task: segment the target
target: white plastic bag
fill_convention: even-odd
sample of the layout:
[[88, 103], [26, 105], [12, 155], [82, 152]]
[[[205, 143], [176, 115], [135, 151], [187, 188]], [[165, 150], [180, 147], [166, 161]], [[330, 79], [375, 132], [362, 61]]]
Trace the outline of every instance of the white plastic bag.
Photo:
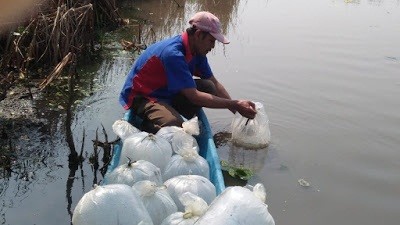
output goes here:
[[135, 162], [130, 161], [126, 163], [119, 166], [109, 173], [105, 174], [105, 181], [109, 184], [125, 184], [131, 186], [135, 183], [139, 181], [145, 180], [149, 180], [159, 185], [163, 184], [162, 177], [160, 169], [153, 164], [147, 161], [143, 160], [139, 160]]
[[267, 147], [270, 141], [271, 137], [269, 126], [269, 120], [263, 105], [259, 102], [255, 102], [256, 109], [257, 113], [254, 119], [249, 119], [244, 117], [237, 113], [232, 122], [232, 142], [236, 145], [246, 148], [251, 149], [256, 149], [263, 148]]
[[144, 132], [139, 132], [141, 133], [136, 133], [130, 136], [124, 141], [123, 146], [121, 152], [120, 161], [119, 165], [123, 164], [127, 162], [129, 158], [134, 161], [141, 160], [145, 160], [152, 163], [159, 168], [163, 172], [165, 167], [169, 161], [172, 155], [172, 148], [169, 142], [163, 138], [159, 136], [150, 133]]
[[197, 142], [195, 138], [191, 135], [185, 132], [181, 131], [175, 133], [171, 140], [171, 145], [174, 152], [174, 153], [178, 153], [187, 149], [193, 149], [198, 152], [199, 152], [199, 147]]
[[74, 210], [72, 220], [72, 224], [77, 225], [99, 225], [122, 224], [143, 225], [141, 224], [153, 225], [152, 221], [144, 205], [137, 192], [129, 186], [124, 184], [110, 184], [112, 185], [97, 186], [92, 190], [86, 193], [80, 200]]
[[263, 201], [265, 198], [265, 191], [262, 184], [258, 184], [251, 190], [245, 187], [235, 186], [226, 188], [211, 204], [207, 211], [204, 214], [194, 225], [211, 225], [209, 224], [218, 225], [252, 225], [256, 224], [269, 225], [275, 225], [274, 220], [268, 210], [268, 206]]
[[177, 207], [174, 201], [169, 194], [165, 186], [164, 185], [160, 186], [153, 182], [149, 181], [141, 181], [134, 183], [133, 188], [137, 190], [154, 224], [157, 225], [161, 224], [164, 219], [177, 211]]
[[132, 125], [128, 121], [120, 119], [120, 120], [115, 121], [112, 126], [112, 128], [115, 134], [120, 137], [123, 142], [125, 139], [133, 134], [140, 132], [140, 130]]
[[250, 185], [246, 185], [245, 188], [246, 188], [253, 192], [253, 193], [257, 198], [261, 200], [261, 202], [265, 203], [267, 198], [266, 193], [266, 191], [264, 185], [260, 183], [258, 183], [254, 186]]
[[189, 192], [184, 192], [179, 198], [180, 202], [184, 205], [186, 211], [182, 212], [177, 212], [171, 215], [165, 219], [161, 225], [192, 225], [197, 221], [200, 216], [202, 216], [207, 209], [208, 207], [207, 203], [201, 198], [196, 195]]
[[183, 121], [182, 127], [185, 132], [191, 135], [195, 135], [193, 136], [199, 135], [200, 131], [199, 127], [198, 118], [197, 116], [196, 116], [191, 119], [184, 122]]
[[167, 165], [162, 176], [165, 181], [173, 177], [181, 175], [199, 175], [205, 177], [209, 180], [209, 165], [207, 161], [197, 153], [197, 151], [191, 148], [187, 148], [189, 149], [182, 150], [177, 154], [172, 156], [171, 159]]
[[163, 127], [157, 132], [157, 135], [159, 135], [168, 140], [169, 142], [172, 138], [172, 136], [176, 133], [174, 132], [182, 131], [190, 135], [195, 135], [193, 136], [199, 135], [200, 131], [199, 127], [198, 118], [197, 116], [196, 116], [191, 119], [183, 122], [182, 127], [173, 126], [169, 126]]
[[187, 121], [183, 122], [182, 127], [184, 128], [173, 126], [162, 127], [157, 133], [157, 135], [162, 137], [170, 142], [174, 153], [178, 153], [181, 149], [190, 148], [194, 148], [199, 153], [199, 148], [196, 139], [192, 135], [199, 135], [200, 131], [199, 128], [198, 119], [199, 118], [195, 117]]
[[168, 126], [164, 127], [161, 127], [159, 131], [155, 134], [159, 136], [160, 136], [165, 139], [169, 142], [171, 143], [172, 141], [172, 139], [176, 132], [184, 132], [182, 128], [181, 127], [173, 126]]
[[179, 211], [184, 212], [184, 205], [180, 202], [179, 198], [182, 194], [186, 192], [190, 192], [198, 196], [204, 200], [208, 205], [215, 199], [216, 195], [216, 189], [214, 185], [206, 178], [202, 176], [194, 175], [180, 175], [182, 176], [177, 176], [170, 179], [164, 182], [167, 187], [169, 193], [174, 200], [177, 206]]

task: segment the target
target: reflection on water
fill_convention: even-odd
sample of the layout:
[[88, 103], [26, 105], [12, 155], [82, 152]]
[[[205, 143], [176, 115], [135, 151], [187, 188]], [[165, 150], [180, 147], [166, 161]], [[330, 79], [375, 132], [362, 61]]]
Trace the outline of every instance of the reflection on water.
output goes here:
[[[58, 85], [48, 88], [53, 88], [51, 97], [44, 94], [41, 100], [36, 102], [41, 122], [37, 125], [30, 125], [30, 121], [26, 120], [27, 126], [15, 127], [10, 123], [10, 128], [13, 132], [8, 133], [10, 149], [10, 156], [4, 161], [1, 157], [0, 192], [0, 224], [27, 224], [31, 221], [36, 224], [53, 224], [57, 217], [62, 217], [65, 225], [70, 223], [74, 206], [82, 195], [82, 191], [87, 192], [95, 184], [99, 183], [103, 177], [110, 159], [111, 148], [116, 136], [109, 136], [111, 129], [106, 129], [102, 122], [108, 122], [103, 118], [95, 122], [90, 121], [94, 118], [100, 118], [99, 114], [105, 111], [104, 106], [111, 106], [109, 99], [115, 99], [116, 93], [112, 88], [116, 87], [121, 88], [119, 83], [125, 75], [132, 61], [128, 54], [119, 54], [117, 59], [105, 60], [99, 64], [94, 64], [82, 71], [81, 69], [69, 68], [70, 73]], [[54, 198], [46, 199], [53, 202], [54, 207], [46, 201], [41, 201], [43, 193]], [[111, 121], [119, 116], [106, 113], [106, 118]], [[98, 105], [101, 110], [89, 111]], [[121, 112], [112, 107], [114, 113]], [[47, 211], [51, 212], [55, 215], [47, 215]], [[21, 214], [27, 215], [24, 217], [17, 216]], [[83, 112], [92, 112], [87, 114], [80, 114]], [[36, 205], [33, 211], [31, 205]], [[64, 194], [58, 195], [61, 190]], [[67, 214], [60, 213], [66, 210]]]
[[[19, 207], [23, 201], [31, 195], [31, 189], [39, 188], [43, 184], [48, 184], [52, 182], [56, 179], [51, 172], [59, 170], [60, 165], [57, 159], [59, 153], [53, 150], [58, 143], [53, 139], [55, 136], [56, 123], [50, 119], [54, 117], [54, 113], [50, 110], [44, 110], [33, 118], [20, 119], [17, 121], [5, 122], [1, 121], [0, 127], [2, 134], [0, 138], [0, 224], [6, 224], [6, 216], [9, 210]], [[35, 98], [38, 93], [32, 93]]]
[[252, 173], [258, 173], [264, 166], [265, 160], [267, 156], [268, 150], [269, 147], [258, 149], [247, 149], [234, 145], [231, 140], [231, 133], [227, 132], [219, 132], [214, 135], [214, 140], [221, 160], [225, 161], [231, 167], [248, 169], [252, 171]]
[[229, 26], [232, 26], [237, 18], [237, 13], [239, 0], [230, 0], [220, 1], [208, 0], [200, 1], [202, 0], [194, 1], [169, 1], [161, 2], [158, 0], [139, 0], [132, 2], [127, 1], [123, 3], [125, 7], [129, 7], [137, 10], [124, 11], [124, 14], [139, 17], [143, 24], [142, 38], [145, 43], [149, 44], [162, 39], [180, 34], [189, 26], [188, 21], [197, 11], [211, 11], [220, 19], [223, 33], [227, 33]]

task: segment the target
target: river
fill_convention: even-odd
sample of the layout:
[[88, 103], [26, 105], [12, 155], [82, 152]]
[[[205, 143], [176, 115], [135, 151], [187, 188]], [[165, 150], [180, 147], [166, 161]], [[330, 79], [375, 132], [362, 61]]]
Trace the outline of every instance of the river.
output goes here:
[[[316, 225], [346, 224], [357, 225], [371, 225], [375, 224], [396, 225], [400, 222], [400, 100], [400, 0], [328, 0], [291, 1], [287, 0], [167, 1], [146, 0], [126, 3], [123, 8], [124, 15], [140, 15], [142, 21], [146, 22], [142, 30], [143, 41], [147, 43], [180, 33], [187, 27], [187, 21], [194, 12], [200, 10], [209, 10], [221, 19], [224, 32], [231, 42], [227, 45], [218, 44], [208, 57], [214, 73], [235, 99], [248, 99], [263, 103], [270, 121], [271, 143], [267, 150], [234, 152], [229, 148], [218, 149], [223, 160], [252, 167], [257, 172], [247, 183], [252, 184], [260, 182], [266, 186], [269, 209], [277, 224]], [[30, 179], [22, 179], [17, 173], [1, 180], [0, 193], [0, 223], [14, 225], [36, 224], [41, 225], [69, 224], [73, 210], [80, 198], [103, 178], [99, 170], [104, 164], [99, 160], [98, 168], [89, 158], [93, 153], [93, 141], [97, 134], [99, 140], [105, 140], [103, 125], [109, 141], [116, 140], [111, 128], [114, 121], [122, 117], [124, 112], [118, 102], [119, 91], [136, 55], [122, 50], [115, 50], [113, 54], [92, 67], [93, 78], [87, 87], [92, 91], [73, 108], [71, 119], [69, 123], [61, 119], [54, 125], [54, 131], [40, 152], [34, 152], [25, 160]], [[227, 110], [206, 109], [214, 133], [230, 132], [233, 115]], [[69, 166], [68, 160], [72, 145], [78, 153], [83, 147], [85, 159], [81, 167]], [[309, 188], [299, 184], [301, 178], [309, 183]], [[130, 37], [130, 27], [126, 27], [124, 35]], [[66, 138], [69, 129], [72, 135], [70, 139]]]

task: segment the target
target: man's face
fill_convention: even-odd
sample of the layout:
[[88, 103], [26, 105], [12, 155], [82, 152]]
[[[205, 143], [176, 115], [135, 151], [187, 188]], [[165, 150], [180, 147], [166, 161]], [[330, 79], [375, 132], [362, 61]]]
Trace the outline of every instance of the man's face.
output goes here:
[[215, 43], [216, 39], [211, 35], [209, 33], [205, 33], [198, 30], [197, 29], [195, 36], [196, 34], [196, 54], [202, 55], [204, 56], [209, 52], [215, 47]]

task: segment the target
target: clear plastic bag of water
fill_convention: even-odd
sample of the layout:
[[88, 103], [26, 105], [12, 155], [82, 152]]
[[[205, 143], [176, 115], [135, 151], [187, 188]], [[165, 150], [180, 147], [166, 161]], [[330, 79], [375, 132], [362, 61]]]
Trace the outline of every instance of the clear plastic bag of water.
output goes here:
[[234, 118], [232, 122], [232, 141], [235, 145], [246, 148], [251, 149], [258, 149], [267, 147], [271, 139], [271, 135], [269, 125], [269, 120], [264, 107], [262, 103], [258, 102], [255, 102], [255, 105], [257, 113], [254, 119], [249, 119], [238, 114]]
[[198, 221], [196, 221], [195, 225], [207, 225], [211, 224], [216, 225], [227, 225], [225, 224], [234, 225], [275, 225], [275, 222], [268, 210], [268, 206], [265, 202], [266, 198], [265, 188], [260, 182], [253, 187], [251, 186], [246, 187], [236, 186], [231, 186], [227, 188], [213, 201], [208, 209]]

